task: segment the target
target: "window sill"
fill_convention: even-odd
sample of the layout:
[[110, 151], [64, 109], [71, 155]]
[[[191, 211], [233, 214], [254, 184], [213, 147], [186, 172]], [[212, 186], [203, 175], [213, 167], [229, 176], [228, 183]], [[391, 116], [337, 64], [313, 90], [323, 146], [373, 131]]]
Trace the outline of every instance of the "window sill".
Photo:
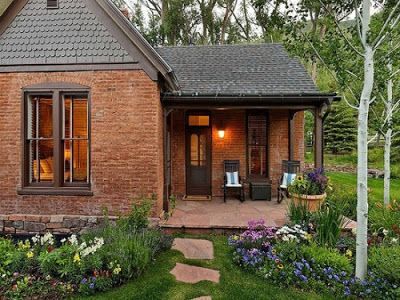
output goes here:
[[78, 187], [74, 188], [70, 187], [64, 188], [39, 187], [38, 187], [26, 187], [22, 188], [18, 188], [17, 191], [18, 195], [41, 195], [74, 196], [93, 196], [93, 192], [90, 189], [86, 188], [80, 188]]

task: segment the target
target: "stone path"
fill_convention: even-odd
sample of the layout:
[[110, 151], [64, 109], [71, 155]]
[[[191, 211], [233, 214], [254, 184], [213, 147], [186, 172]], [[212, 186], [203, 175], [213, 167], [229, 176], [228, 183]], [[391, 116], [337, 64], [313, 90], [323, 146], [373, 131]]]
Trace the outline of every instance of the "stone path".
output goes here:
[[176, 265], [170, 273], [176, 277], [176, 280], [187, 283], [191, 283], [193, 284], [205, 280], [214, 282], [219, 283], [220, 276], [219, 271], [209, 269], [180, 263], [176, 263]]
[[213, 245], [211, 241], [205, 240], [195, 239], [179, 238], [175, 238], [173, 244], [172, 249], [177, 250], [183, 253], [185, 258], [190, 259], [204, 259], [209, 260], [214, 258]]
[[[214, 258], [213, 245], [211, 241], [198, 239], [180, 238], [175, 238], [173, 244], [172, 249], [178, 250], [184, 254], [185, 258], [190, 259], [210, 260]], [[193, 284], [204, 280], [219, 283], [220, 277], [220, 272], [216, 270], [180, 263], [176, 263], [175, 267], [169, 272], [176, 277], [177, 281]], [[203, 296], [191, 300], [212, 300], [211, 296]]]

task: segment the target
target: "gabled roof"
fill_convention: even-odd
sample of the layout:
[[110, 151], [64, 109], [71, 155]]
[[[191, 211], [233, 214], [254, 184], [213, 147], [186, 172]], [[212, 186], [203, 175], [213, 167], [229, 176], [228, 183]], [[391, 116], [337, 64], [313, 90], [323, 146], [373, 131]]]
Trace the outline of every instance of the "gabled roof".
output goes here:
[[[164, 77], [172, 90], [178, 89], [171, 69], [167, 64], [114, 5], [108, 0], [60, 0], [58, 9], [46, 9], [46, 0], [15, 0], [0, 18], [0, 70], [13, 70], [12, 66], [16, 66], [16, 70], [24, 70], [23, 66], [37, 66], [72, 65], [85, 64], [85, 66], [96, 65], [120, 65], [125, 64], [135, 68], [143, 68], [153, 80], [158, 79], [158, 73]], [[51, 70], [50, 66], [44, 70]]]
[[164, 47], [156, 48], [157, 52], [162, 56], [173, 69], [181, 87], [180, 95], [251, 95], [255, 96], [268, 95], [285, 95], [316, 94], [320, 93], [305, 69], [297, 58], [291, 58], [281, 44], [270, 44], [238, 45], [195, 46], [175, 47]]

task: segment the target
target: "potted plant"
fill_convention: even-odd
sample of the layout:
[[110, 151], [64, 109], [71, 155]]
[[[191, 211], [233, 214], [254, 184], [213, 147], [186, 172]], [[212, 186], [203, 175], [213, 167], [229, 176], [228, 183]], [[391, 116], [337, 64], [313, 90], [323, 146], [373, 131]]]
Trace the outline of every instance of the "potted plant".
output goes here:
[[325, 174], [322, 168], [318, 168], [313, 171], [302, 176], [298, 176], [288, 188], [289, 193], [292, 199], [297, 206], [299, 204], [306, 205], [309, 211], [313, 212], [318, 210], [321, 204], [326, 198], [326, 191], [329, 187], [329, 179]]

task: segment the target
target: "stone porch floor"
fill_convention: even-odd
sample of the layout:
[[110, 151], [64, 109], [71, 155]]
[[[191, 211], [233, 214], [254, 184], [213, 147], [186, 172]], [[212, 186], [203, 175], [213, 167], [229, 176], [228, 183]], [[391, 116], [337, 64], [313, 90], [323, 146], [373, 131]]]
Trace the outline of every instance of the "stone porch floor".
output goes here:
[[164, 228], [168, 228], [217, 229], [243, 229], [247, 227], [248, 221], [263, 219], [267, 226], [283, 226], [286, 220], [286, 204], [284, 200], [280, 205], [274, 198], [272, 201], [257, 201], [247, 200], [242, 203], [238, 200], [234, 199], [229, 199], [225, 204], [222, 198], [214, 198], [210, 201], [189, 201], [177, 200], [176, 207], [171, 218], [159, 224]]

